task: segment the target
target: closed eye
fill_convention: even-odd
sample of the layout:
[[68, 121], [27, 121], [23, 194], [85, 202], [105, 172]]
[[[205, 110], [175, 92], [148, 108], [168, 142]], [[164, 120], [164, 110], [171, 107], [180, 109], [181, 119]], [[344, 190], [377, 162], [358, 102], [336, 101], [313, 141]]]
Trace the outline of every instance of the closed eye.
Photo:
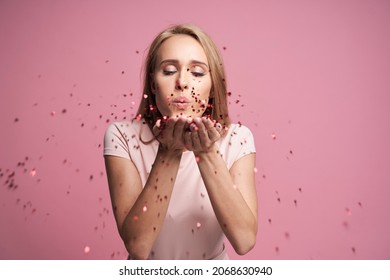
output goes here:
[[202, 77], [206, 75], [206, 73], [200, 72], [191, 72], [193, 76], [194, 75], [196, 77]]
[[171, 75], [175, 74], [177, 71], [175, 70], [163, 70], [163, 74], [168, 76]]

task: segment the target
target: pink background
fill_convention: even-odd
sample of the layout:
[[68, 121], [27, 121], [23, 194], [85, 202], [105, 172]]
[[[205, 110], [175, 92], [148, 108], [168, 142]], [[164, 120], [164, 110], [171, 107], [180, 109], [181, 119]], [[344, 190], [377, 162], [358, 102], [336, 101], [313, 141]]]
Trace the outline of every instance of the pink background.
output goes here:
[[279, 1], [90, 1], [4, 1], [0, 2], [0, 124], [1, 130], [0, 165], [0, 259], [124, 259], [126, 255], [112, 215], [102, 156], [102, 136], [109, 122], [133, 117], [140, 98], [140, 71], [145, 50], [155, 35], [162, 29], [173, 23], [190, 22], [202, 27], [212, 36], [221, 50], [226, 66], [232, 119], [246, 124], [254, 133], [257, 149], [257, 187], [259, 199], [259, 231], [256, 247], [243, 258], [231, 253], [232, 259], [390, 259], [390, 171], [390, 82], [390, 2], [385, 0]]

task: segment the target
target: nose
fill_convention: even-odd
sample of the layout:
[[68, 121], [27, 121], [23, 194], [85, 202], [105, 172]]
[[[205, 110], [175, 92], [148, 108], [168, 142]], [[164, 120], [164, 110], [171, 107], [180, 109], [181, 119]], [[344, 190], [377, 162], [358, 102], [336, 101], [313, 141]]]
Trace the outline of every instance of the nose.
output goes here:
[[186, 75], [188, 73], [185, 73], [181, 72], [181, 73], [178, 77], [176, 81], [175, 88], [176, 90], [185, 91], [183, 90], [188, 89], [188, 83]]

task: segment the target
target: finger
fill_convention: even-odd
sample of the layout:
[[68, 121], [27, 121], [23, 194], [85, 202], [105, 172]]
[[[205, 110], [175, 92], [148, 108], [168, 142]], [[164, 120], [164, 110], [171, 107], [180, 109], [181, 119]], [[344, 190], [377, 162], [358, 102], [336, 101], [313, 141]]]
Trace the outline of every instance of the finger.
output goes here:
[[202, 148], [202, 147], [198, 132], [196, 131], [191, 131], [191, 138], [192, 142], [193, 150], [198, 151], [204, 150]]
[[217, 122], [214, 127], [214, 123], [209, 119], [204, 119], [202, 120], [207, 130], [208, 136], [208, 137], [212, 143], [213, 142], [217, 141], [220, 137], [220, 133], [218, 130], [217, 125], [219, 124], [220, 131], [221, 129], [222, 131], [222, 126], [218, 123]]
[[176, 121], [176, 118], [170, 118], [166, 121], [165, 125], [162, 130], [162, 135], [164, 138], [171, 139], [173, 138], [173, 132]]
[[152, 131], [153, 135], [157, 138], [159, 136], [160, 136], [162, 126], [161, 128], [161, 119], [159, 119], [155, 122], [157, 123], [153, 126]]
[[222, 130], [222, 125], [220, 123], [216, 123], [215, 126], [216, 129], [220, 134]]
[[175, 141], [182, 140], [183, 138], [184, 126], [185, 128], [186, 123], [186, 119], [183, 117], [179, 117], [176, 122], [175, 127], [174, 125], [173, 136]]
[[[197, 126], [198, 130], [197, 130], [200, 141], [200, 143], [204, 148], [208, 148], [211, 143], [209, 142], [211, 142], [209, 138], [207, 130], [204, 124], [204, 120], [199, 118], [198, 117], [195, 121], [195, 123]], [[205, 117], [204, 119], [206, 119]]]
[[192, 138], [191, 137], [191, 133], [192, 132], [189, 131], [185, 132], [184, 137], [184, 143], [187, 150], [191, 151], [195, 150], [193, 148]]

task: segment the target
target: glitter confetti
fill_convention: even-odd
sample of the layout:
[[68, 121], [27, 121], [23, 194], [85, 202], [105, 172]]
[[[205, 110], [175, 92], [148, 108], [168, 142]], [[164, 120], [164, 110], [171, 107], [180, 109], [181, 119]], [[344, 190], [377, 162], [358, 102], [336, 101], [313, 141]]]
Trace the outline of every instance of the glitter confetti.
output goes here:
[[255, 174], [256, 172], [257, 174], [258, 170], [255, 166], [254, 171]]
[[198, 223], [197, 221], [196, 226], [198, 229], [201, 227], [201, 223], [199, 222]]
[[30, 171], [30, 176], [33, 177], [35, 176], [37, 172], [35, 171], [37, 170], [33, 169]]
[[147, 96], [149, 95], [145, 94], [142, 96], [146, 99], [149, 97]]
[[143, 208], [143, 212], [146, 212], [147, 210], [147, 206], [144, 206]]
[[84, 253], [87, 254], [90, 252], [90, 247], [89, 246], [85, 246], [84, 249]]
[[271, 137], [274, 141], [276, 139], [276, 135], [277, 134], [273, 133], [272, 132]]

